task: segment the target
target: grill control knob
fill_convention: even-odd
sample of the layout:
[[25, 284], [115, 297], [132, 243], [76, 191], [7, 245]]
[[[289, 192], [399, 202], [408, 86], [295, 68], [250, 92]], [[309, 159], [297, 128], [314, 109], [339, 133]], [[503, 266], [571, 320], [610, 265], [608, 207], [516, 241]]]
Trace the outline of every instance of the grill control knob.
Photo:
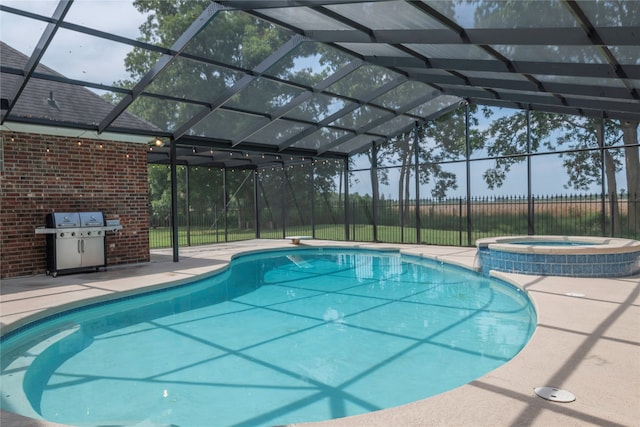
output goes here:
[[71, 233], [72, 237], [73, 237], [77, 234], [74, 232]]
[[60, 237], [64, 237], [64, 233], [62, 231], [60, 234]]
[[98, 235], [101, 235], [102, 231], [98, 231]]
[[91, 235], [91, 231], [87, 232], [87, 235], [90, 236]]

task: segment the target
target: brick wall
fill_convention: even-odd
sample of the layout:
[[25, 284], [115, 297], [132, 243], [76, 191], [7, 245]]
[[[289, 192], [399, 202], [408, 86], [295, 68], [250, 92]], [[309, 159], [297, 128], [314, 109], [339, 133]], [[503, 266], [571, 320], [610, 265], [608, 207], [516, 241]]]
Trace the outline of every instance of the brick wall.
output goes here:
[[0, 278], [4, 278], [44, 273], [46, 269], [46, 248], [45, 235], [36, 235], [34, 231], [36, 227], [45, 225], [45, 215], [50, 212], [103, 211], [107, 219], [120, 219], [123, 230], [107, 236], [107, 265], [149, 261], [147, 165], [146, 147], [140, 144], [62, 137], [38, 134], [5, 132], [1, 135], [3, 139], [4, 167], [0, 174]]

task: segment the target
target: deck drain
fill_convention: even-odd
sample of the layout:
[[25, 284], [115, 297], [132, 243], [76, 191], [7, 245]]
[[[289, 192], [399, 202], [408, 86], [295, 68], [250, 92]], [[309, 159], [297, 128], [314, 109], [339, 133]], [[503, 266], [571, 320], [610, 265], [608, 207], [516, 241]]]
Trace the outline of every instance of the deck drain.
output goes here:
[[566, 296], [579, 297], [583, 297], [586, 295], [582, 293], [570, 292], [565, 294]]
[[575, 401], [576, 399], [575, 395], [568, 391], [552, 387], [536, 387], [534, 390], [538, 396], [550, 401], [566, 403]]

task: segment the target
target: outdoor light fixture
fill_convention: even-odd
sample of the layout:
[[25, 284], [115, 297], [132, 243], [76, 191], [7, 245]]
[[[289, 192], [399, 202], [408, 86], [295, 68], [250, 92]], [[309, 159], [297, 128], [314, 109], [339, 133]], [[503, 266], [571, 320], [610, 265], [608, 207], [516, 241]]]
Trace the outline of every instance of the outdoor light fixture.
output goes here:
[[155, 146], [159, 147], [163, 147], [164, 146], [164, 142], [159, 138], [155, 138], [154, 142]]

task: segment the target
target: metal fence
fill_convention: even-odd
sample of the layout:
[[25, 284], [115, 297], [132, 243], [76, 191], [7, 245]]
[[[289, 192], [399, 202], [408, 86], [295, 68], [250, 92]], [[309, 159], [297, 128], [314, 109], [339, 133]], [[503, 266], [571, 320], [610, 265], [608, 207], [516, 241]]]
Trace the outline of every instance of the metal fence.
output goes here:
[[[525, 197], [502, 197], [432, 199], [411, 200], [402, 204], [392, 200], [380, 200], [374, 213], [372, 200], [361, 199], [351, 200], [347, 210], [342, 200], [334, 201], [319, 196], [315, 201], [282, 199], [278, 207], [259, 201], [258, 222], [254, 213], [241, 212], [243, 206], [192, 206], [187, 210], [185, 206], [178, 215], [180, 247], [250, 239], [258, 237], [278, 239], [290, 235], [310, 235], [318, 239], [397, 243], [421, 243], [439, 245], [471, 246], [478, 238], [506, 235], [566, 235], [607, 236], [640, 239], [640, 219], [633, 215], [639, 211], [640, 203], [638, 196], [593, 195], [545, 196]], [[150, 248], [171, 247], [170, 213], [166, 211], [151, 211]]]

